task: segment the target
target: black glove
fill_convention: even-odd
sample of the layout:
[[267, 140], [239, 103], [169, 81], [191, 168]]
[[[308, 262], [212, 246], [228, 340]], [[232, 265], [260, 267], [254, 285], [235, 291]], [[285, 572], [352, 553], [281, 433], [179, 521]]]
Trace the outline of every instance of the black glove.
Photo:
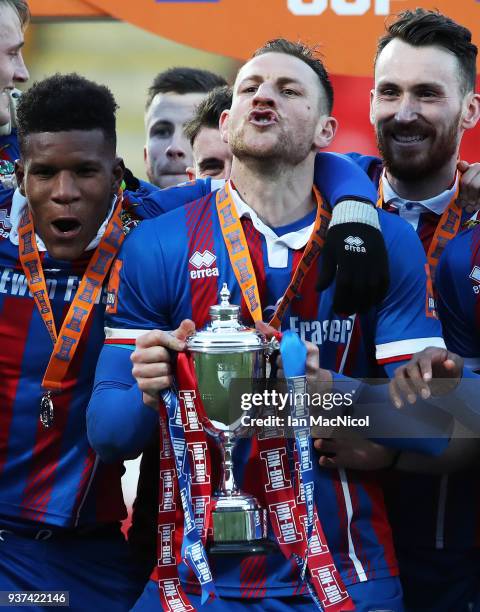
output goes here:
[[129, 191], [133, 192], [137, 191], [140, 187], [140, 182], [127, 167], [124, 167], [124, 173], [123, 180], [125, 184], [125, 189]]
[[389, 275], [388, 256], [378, 219], [378, 212], [371, 204], [355, 201], [343, 201], [334, 208], [332, 218], [326, 237], [322, 255], [321, 267], [317, 287], [317, 291], [323, 291], [336, 279], [333, 308], [336, 313], [348, 315], [355, 313], [364, 313], [384, 299], [389, 287]]

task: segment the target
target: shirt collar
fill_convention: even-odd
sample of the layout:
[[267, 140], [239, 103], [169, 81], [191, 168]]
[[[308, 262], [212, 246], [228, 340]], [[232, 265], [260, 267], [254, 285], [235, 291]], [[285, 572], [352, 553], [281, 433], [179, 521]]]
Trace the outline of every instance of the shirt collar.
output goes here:
[[[19, 225], [20, 219], [27, 204], [27, 199], [21, 194], [19, 189], [17, 188], [13, 195], [10, 216], [11, 225], [12, 225], [9, 236], [11, 243], [18, 247], [19, 241], [18, 227]], [[105, 219], [101, 226], [99, 228], [96, 235], [86, 248], [86, 251], [92, 250], [96, 248], [104, 234], [109, 221], [113, 213], [117, 198], [116, 194], [113, 198], [111, 206]], [[47, 250], [41, 238], [36, 234], [37, 247], [40, 252], [44, 252]]]
[[384, 171], [381, 178], [383, 190], [384, 202], [394, 206], [397, 208], [403, 208], [409, 203], [422, 206], [434, 213], [440, 215], [445, 211], [454, 195], [458, 185], [458, 171], [456, 174], [454, 185], [450, 188], [431, 198], [423, 200], [415, 200], [405, 199], [399, 196], [393, 189], [388, 181], [385, 171]]
[[281, 236], [277, 236], [273, 229], [268, 226], [259, 218], [257, 214], [241, 197], [233, 186], [231, 181], [228, 181], [232, 196], [237, 212], [239, 218], [246, 217], [250, 218], [256, 230], [265, 236], [268, 242], [273, 242], [279, 245], [283, 245], [291, 249], [297, 250], [303, 248], [307, 243], [313, 231], [314, 223], [308, 225], [295, 231], [284, 234]]

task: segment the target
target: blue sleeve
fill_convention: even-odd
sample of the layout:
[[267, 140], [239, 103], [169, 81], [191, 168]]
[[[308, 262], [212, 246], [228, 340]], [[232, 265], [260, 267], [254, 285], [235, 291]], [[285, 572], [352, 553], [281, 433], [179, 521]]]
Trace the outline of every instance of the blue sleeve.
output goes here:
[[379, 218], [387, 247], [390, 273], [390, 286], [386, 297], [377, 310], [375, 338], [377, 362], [383, 365], [390, 362], [409, 358], [413, 354], [431, 346], [445, 348], [440, 322], [426, 313], [427, 289], [426, 259], [423, 247], [416, 233], [410, 225], [395, 215], [379, 211]]
[[314, 180], [315, 184], [322, 194], [332, 206], [343, 200], [352, 199], [376, 203], [378, 197], [377, 190], [375, 186], [361, 167], [345, 155], [337, 153], [325, 153], [317, 153], [315, 160]]
[[360, 154], [355, 152], [349, 152], [344, 155], [353, 161], [362, 168], [364, 172], [371, 176], [378, 171], [376, 169], [383, 167], [383, 163], [381, 158], [375, 156], [365, 155]]
[[467, 359], [466, 363], [474, 369], [480, 369], [480, 333], [477, 322], [477, 303], [480, 286], [473, 277], [477, 267], [473, 265], [472, 256], [473, 248], [476, 243], [477, 227], [461, 233], [447, 245], [440, 259], [436, 272], [437, 303], [439, 316], [443, 326], [446, 345], [452, 351]]
[[[166, 315], [169, 293], [167, 283], [168, 273], [165, 266], [163, 252], [156, 231], [157, 223], [160, 219], [145, 220], [132, 232], [128, 235], [119, 253], [111, 275], [108, 290], [106, 317], [106, 327], [114, 328], [148, 330], [153, 329], [171, 329], [170, 322]], [[146, 245], [148, 245], [148, 257], [145, 256]]]
[[129, 204], [133, 207], [135, 214], [142, 219], [152, 218], [196, 200], [210, 193], [211, 189], [211, 178], [201, 179], [164, 189], [160, 189], [153, 185], [144, 181], [140, 181], [140, 188], [134, 192], [126, 192]]
[[[154, 219], [142, 223], [125, 241], [113, 270], [109, 285], [106, 321], [107, 331], [106, 345], [102, 349], [97, 366], [94, 389], [87, 411], [88, 436], [92, 446], [102, 459], [109, 462], [137, 456], [150, 441], [158, 418], [157, 413], [143, 403], [143, 397], [132, 375], [130, 356], [137, 336], [151, 329], [169, 329], [168, 321], [162, 313], [167, 292], [165, 280], [167, 276], [163, 264], [162, 252], [156, 238], [155, 223], [160, 220]], [[149, 258], [144, 258], [145, 244], [149, 246]], [[115, 344], [107, 344], [112, 337]]]
[[464, 367], [462, 379], [456, 389], [451, 393], [442, 397], [435, 398], [435, 403], [444, 411], [452, 415], [464, 426], [472, 432], [476, 437], [480, 437], [480, 407], [478, 399], [480, 392], [480, 375], [475, 373], [469, 367]]
[[150, 441], [156, 429], [158, 414], [151, 408], [143, 403], [142, 394], [135, 382], [131, 373], [130, 350], [113, 346], [103, 346], [97, 366], [94, 390], [87, 411], [87, 431], [90, 444], [105, 463], [137, 457]]
[[[419, 399], [415, 405], [401, 410], [394, 407], [390, 400], [387, 383], [378, 385], [374, 385], [334, 373], [334, 389], [342, 393], [354, 391], [354, 403], [348, 410], [348, 414], [354, 418], [361, 419], [369, 417], [369, 427], [364, 433], [366, 437], [389, 448], [407, 451], [413, 451], [435, 456], [441, 454], [449, 444], [453, 421], [451, 415], [438, 407], [436, 400], [426, 401]], [[389, 378], [393, 377], [395, 370], [407, 362], [402, 361], [385, 365], [385, 370]]]

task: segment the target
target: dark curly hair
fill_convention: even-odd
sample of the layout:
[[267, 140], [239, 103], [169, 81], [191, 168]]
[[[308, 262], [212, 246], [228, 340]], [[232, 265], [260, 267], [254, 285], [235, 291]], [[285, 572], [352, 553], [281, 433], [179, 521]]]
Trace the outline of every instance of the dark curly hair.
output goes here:
[[77, 74], [72, 73], [67, 75], [57, 74], [36, 83], [21, 96], [17, 109], [17, 118], [20, 149], [24, 154], [25, 144], [29, 135], [33, 133], [99, 129], [103, 131], [106, 139], [116, 149], [116, 111], [118, 107], [110, 90], [105, 85], [100, 85]]
[[435, 10], [429, 10], [421, 8], [413, 10], [407, 10], [400, 13], [394, 22], [387, 27], [386, 32], [378, 41], [375, 59], [375, 65], [382, 51], [392, 40], [397, 39], [416, 47], [429, 46], [439, 47], [456, 56], [460, 69], [462, 79], [461, 86], [464, 94], [475, 90], [476, 78], [476, 60], [478, 51], [476, 45], [472, 43], [472, 35], [469, 29], [459, 24], [450, 18]]

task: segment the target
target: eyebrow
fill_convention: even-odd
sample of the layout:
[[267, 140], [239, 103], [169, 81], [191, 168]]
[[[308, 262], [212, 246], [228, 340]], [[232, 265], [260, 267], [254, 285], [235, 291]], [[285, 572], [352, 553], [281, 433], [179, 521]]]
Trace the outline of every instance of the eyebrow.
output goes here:
[[[61, 163], [59, 164], [54, 162], [46, 161], [45, 162], [40, 160], [41, 161], [32, 161], [30, 164], [30, 172], [36, 171], [46, 170], [56, 170], [61, 167]], [[82, 168], [88, 166], [97, 167], [101, 165], [101, 161], [97, 159], [82, 159], [72, 165], [74, 169]]]
[[11, 46], [9, 49], [10, 51], [15, 50], [19, 50], [23, 47], [24, 47], [25, 42], [23, 41], [21, 42]]
[[[303, 83], [294, 77], [280, 77], [275, 80], [275, 83], [279, 85], [283, 85], [287, 84], [294, 83], [302, 87], [304, 87]], [[264, 77], [260, 75], [251, 75], [242, 79], [239, 83], [239, 85], [247, 81], [262, 82], [264, 79]]]
[[[445, 86], [437, 82], [432, 82], [424, 81], [426, 82], [421, 82], [413, 84], [413, 89], [420, 88], [425, 88], [425, 87], [438, 90], [444, 90]], [[377, 89], [388, 87], [396, 88], [400, 88], [403, 86], [393, 81], [383, 81], [376, 85]]]
[[174, 122], [170, 120], [166, 119], [159, 119], [152, 123], [149, 127], [149, 131], [150, 131], [156, 128], [156, 127], [168, 125], [169, 126], [174, 126]]

